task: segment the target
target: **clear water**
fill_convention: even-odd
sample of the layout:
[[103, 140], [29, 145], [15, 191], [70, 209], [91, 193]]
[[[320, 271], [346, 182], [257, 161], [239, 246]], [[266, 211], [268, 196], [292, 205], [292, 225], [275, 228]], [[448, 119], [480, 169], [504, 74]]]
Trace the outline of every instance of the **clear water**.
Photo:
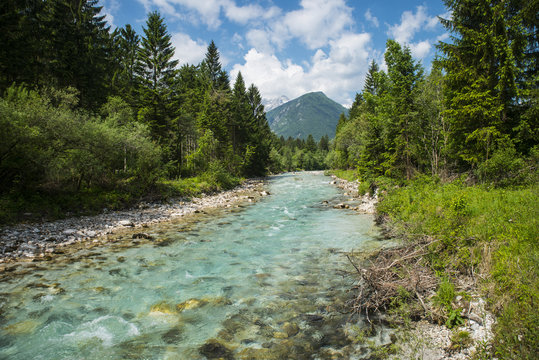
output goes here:
[[197, 219], [189, 223], [184, 220], [147, 229], [156, 239], [137, 243], [127, 240], [54, 258], [50, 261], [18, 265], [16, 270], [2, 277], [0, 287], [0, 359], [201, 359], [216, 357], [233, 358], [320, 358], [329, 347], [337, 349], [350, 343], [342, 329], [349, 315], [341, 312], [354, 278], [345, 274], [352, 269], [343, 252], [363, 251], [379, 245], [371, 215], [357, 215], [352, 211], [332, 208], [331, 204], [343, 201], [343, 193], [329, 184], [330, 178], [314, 173], [299, 173], [275, 177], [267, 183], [270, 195], [258, 202]]

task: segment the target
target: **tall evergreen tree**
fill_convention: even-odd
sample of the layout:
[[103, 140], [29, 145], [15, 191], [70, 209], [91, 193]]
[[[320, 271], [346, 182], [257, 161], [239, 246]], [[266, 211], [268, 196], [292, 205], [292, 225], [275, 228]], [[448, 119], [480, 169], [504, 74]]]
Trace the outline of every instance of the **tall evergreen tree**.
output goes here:
[[201, 69], [207, 78], [209, 87], [214, 90], [229, 90], [230, 86], [228, 75], [222, 68], [220, 61], [220, 55], [218, 49], [213, 40], [212, 40], [209, 45], [204, 59], [201, 65]]
[[526, 95], [523, 91], [523, 84], [518, 81], [521, 77], [521, 65], [525, 57], [526, 42], [522, 17], [522, 9], [523, 3], [519, 1], [455, 0], [446, 0], [445, 4], [452, 13], [451, 19], [442, 19], [442, 24], [453, 34], [451, 43], [441, 43], [439, 47], [444, 55], [442, 63], [447, 73], [447, 112], [452, 124], [451, 138], [452, 142], [452, 151], [456, 153], [464, 160], [473, 166], [488, 159], [496, 142], [510, 134], [520, 121], [518, 109], [525, 100]]
[[171, 100], [172, 88], [178, 60], [173, 60], [174, 52], [174, 48], [171, 43], [171, 39], [163, 19], [158, 12], [150, 12], [146, 24], [146, 28], [143, 28], [144, 36], [138, 53], [136, 71], [141, 84], [140, 91], [140, 99], [142, 106], [139, 111], [139, 119], [151, 126], [154, 136], [162, 141], [165, 140], [168, 124], [174, 116], [174, 109], [170, 108]]
[[233, 88], [233, 114], [230, 123], [232, 140], [234, 151], [236, 154], [238, 149], [243, 149], [248, 140], [249, 130], [249, 124], [251, 120], [251, 111], [246, 89], [242, 74], [239, 71]]
[[368, 92], [373, 95], [376, 95], [378, 91], [379, 86], [378, 81], [378, 76], [379, 68], [377, 64], [373, 59], [371, 62], [370, 66], [365, 79], [364, 89], [363, 90], [364, 92]]
[[414, 122], [416, 120], [414, 102], [414, 91], [422, 75], [422, 67], [412, 59], [410, 48], [406, 47], [402, 48], [400, 44], [393, 40], [387, 40], [385, 58], [388, 68], [388, 76], [391, 83], [390, 92], [394, 106], [390, 119], [389, 133], [387, 146], [390, 152], [392, 165], [396, 170], [403, 169], [405, 175], [408, 180], [412, 177], [414, 168], [413, 159], [414, 155], [413, 146], [414, 129], [416, 129]]
[[47, 30], [41, 20], [46, 3], [39, 0], [2, 0], [0, 6], [0, 94], [4, 92], [13, 82], [32, 84], [37, 84], [44, 71], [42, 59], [44, 54], [44, 41], [47, 37]]
[[59, 0], [47, 2], [44, 15], [46, 28], [50, 30], [49, 38], [42, 44], [45, 49], [45, 71], [50, 76], [49, 81], [60, 87], [72, 86], [79, 90], [81, 106], [88, 108], [98, 108], [105, 100], [108, 93], [107, 87], [111, 80], [113, 70], [109, 63], [110, 59], [109, 54], [110, 50], [109, 31], [104, 15], [100, 15], [103, 6], [98, 6], [98, 0]]
[[136, 71], [139, 49], [140, 38], [129, 23], [119, 30], [117, 49], [117, 58], [114, 60], [119, 64], [114, 79], [114, 83], [117, 93], [124, 98], [127, 102], [133, 106], [135, 106], [136, 88], [137, 90]]

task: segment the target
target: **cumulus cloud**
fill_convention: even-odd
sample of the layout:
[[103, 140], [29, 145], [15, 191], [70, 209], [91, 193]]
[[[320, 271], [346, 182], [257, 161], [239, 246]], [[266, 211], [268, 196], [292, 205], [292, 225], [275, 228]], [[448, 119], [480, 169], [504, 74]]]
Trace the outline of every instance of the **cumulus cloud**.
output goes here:
[[390, 36], [398, 42], [402, 44], [409, 43], [412, 39], [417, 31], [418, 31], [428, 24], [429, 24], [431, 19], [427, 15], [425, 6], [418, 6], [415, 13], [409, 11], [405, 11], [401, 16], [401, 23], [389, 27], [388, 35]]
[[347, 6], [343, 0], [301, 0], [301, 9], [289, 12], [284, 16], [283, 23], [291, 35], [300, 39], [310, 48], [313, 49], [326, 45], [329, 39], [337, 38], [347, 27], [353, 24], [352, 9]]
[[247, 32], [246, 37], [248, 43], [251, 47], [256, 49], [264, 53], [273, 53], [273, 47], [271, 43], [270, 34], [266, 31], [259, 29], [253, 29]]
[[372, 15], [370, 9], [367, 9], [367, 10], [364, 15], [365, 19], [372, 24], [377, 28], [379, 27], [379, 23], [378, 18]]
[[182, 33], [173, 33], [171, 39], [172, 44], [175, 48], [175, 54], [174, 58], [179, 60], [179, 65], [188, 64], [198, 65], [204, 58], [207, 50], [207, 45], [200, 41], [196, 41], [192, 39], [189, 35]]
[[277, 7], [273, 6], [268, 9], [266, 9], [257, 4], [251, 4], [244, 6], [237, 6], [234, 2], [230, 1], [223, 2], [223, 5], [225, 14], [228, 19], [233, 21], [237, 23], [245, 25], [250, 21], [256, 19], [263, 19], [265, 20], [270, 19], [280, 14], [281, 10]]
[[204, 23], [211, 29], [217, 29], [222, 25], [221, 13], [223, 13], [228, 20], [244, 25], [252, 20], [269, 19], [278, 15], [281, 11], [278, 7], [272, 6], [266, 9], [257, 4], [250, 4], [243, 6], [239, 6], [232, 0], [137, 0], [144, 5], [147, 10], [153, 5], [159, 8], [165, 14], [176, 17], [185, 18], [194, 23]]
[[432, 47], [429, 40], [425, 40], [417, 43], [413, 43], [409, 45], [411, 52], [411, 53], [414, 58], [421, 59], [425, 58], [429, 53]]
[[252, 47], [245, 56], [243, 64], [235, 64], [231, 73], [235, 77], [240, 70], [247, 83], [256, 83], [264, 98], [270, 99], [285, 95], [291, 99], [310, 91], [322, 91], [328, 96], [345, 105], [350, 105], [353, 100], [348, 93], [358, 91], [363, 87], [363, 80], [368, 67], [369, 56], [372, 52], [370, 48], [371, 36], [366, 33], [359, 34], [351, 33], [346, 33], [337, 39], [330, 40], [328, 54], [319, 48], [312, 57], [308, 65], [299, 65], [290, 60], [281, 60], [274, 54], [260, 51]]
[[439, 23], [438, 16], [428, 16], [426, 7], [422, 6], [417, 6], [415, 14], [411, 11], [405, 11], [401, 16], [401, 23], [390, 26], [387, 34], [401, 44], [410, 47], [412, 54], [415, 58], [423, 59], [429, 54], [432, 47], [432, 41], [428, 40], [413, 42], [412, 41], [416, 33], [422, 30], [433, 30]]

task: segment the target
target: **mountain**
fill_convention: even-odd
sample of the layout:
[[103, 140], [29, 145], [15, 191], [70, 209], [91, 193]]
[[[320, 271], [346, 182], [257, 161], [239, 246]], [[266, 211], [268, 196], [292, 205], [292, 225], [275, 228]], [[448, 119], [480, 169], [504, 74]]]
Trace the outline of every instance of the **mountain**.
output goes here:
[[335, 137], [336, 126], [341, 113], [348, 114], [348, 110], [338, 103], [330, 99], [322, 92], [308, 93], [275, 108], [267, 112], [266, 116], [271, 129], [279, 136], [306, 139], [310, 133], [317, 141], [326, 134], [331, 138]]
[[264, 101], [264, 104], [263, 102], [266, 112], [267, 112], [278, 107], [278, 106], [282, 105], [290, 100], [289, 98], [284, 95], [280, 96], [280, 97]]

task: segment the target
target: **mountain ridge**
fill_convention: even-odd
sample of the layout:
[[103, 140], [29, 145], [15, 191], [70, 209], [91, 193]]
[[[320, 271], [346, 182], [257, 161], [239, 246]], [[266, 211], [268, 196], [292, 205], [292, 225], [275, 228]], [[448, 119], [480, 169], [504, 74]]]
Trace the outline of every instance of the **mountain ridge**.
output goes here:
[[348, 110], [340, 104], [329, 98], [321, 91], [307, 93], [268, 111], [266, 115], [271, 130], [279, 136], [306, 139], [310, 133], [318, 141], [322, 136], [326, 135], [330, 138], [334, 138], [337, 123], [341, 112], [347, 114]]

